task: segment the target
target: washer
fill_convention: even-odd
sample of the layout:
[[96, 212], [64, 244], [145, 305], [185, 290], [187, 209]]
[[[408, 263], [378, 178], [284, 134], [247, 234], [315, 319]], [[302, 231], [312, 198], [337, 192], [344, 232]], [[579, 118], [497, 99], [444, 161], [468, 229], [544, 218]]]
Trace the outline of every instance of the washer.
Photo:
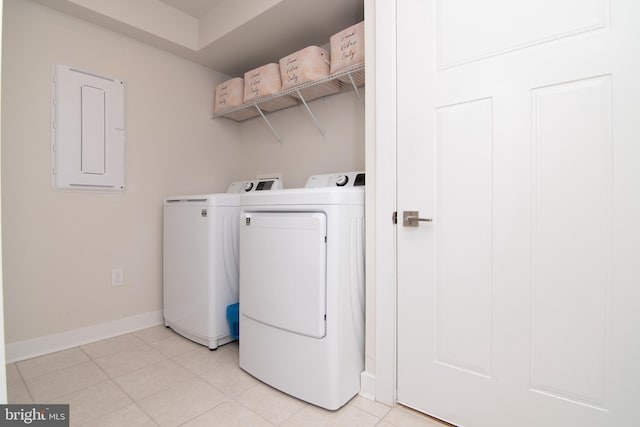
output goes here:
[[310, 176], [305, 188], [246, 194], [241, 197], [240, 253], [240, 367], [258, 379], [286, 393], [305, 401], [330, 410], [337, 410], [360, 391], [360, 377], [364, 364], [364, 172]]
[[164, 199], [163, 212], [163, 278], [164, 316], [165, 325], [192, 341], [208, 346], [212, 350], [232, 340], [226, 317], [226, 306], [238, 302], [238, 230], [240, 194], [283, 188], [279, 179], [267, 180], [239, 181], [230, 184], [226, 193], [215, 194], [175, 196]]

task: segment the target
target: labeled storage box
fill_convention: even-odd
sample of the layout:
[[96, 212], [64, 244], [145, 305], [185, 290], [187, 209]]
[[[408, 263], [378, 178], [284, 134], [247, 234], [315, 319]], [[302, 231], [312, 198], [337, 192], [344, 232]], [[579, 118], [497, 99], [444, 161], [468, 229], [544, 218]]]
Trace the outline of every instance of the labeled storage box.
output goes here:
[[240, 78], [233, 78], [216, 86], [215, 91], [214, 112], [219, 113], [232, 108], [243, 104], [244, 79]]
[[256, 99], [273, 94], [279, 91], [282, 85], [279, 65], [275, 63], [270, 63], [244, 73], [244, 102], [248, 103]]
[[331, 56], [331, 62], [330, 73], [332, 74], [363, 63], [365, 62], [365, 42], [364, 21], [363, 21], [337, 33], [330, 38]]
[[[277, 93], [282, 87], [280, 68], [278, 64], [274, 63], [270, 63], [245, 73], [244, 84], [244, 103], [251, 103], [259, 99]], [[296, 100], [289, 96], [279, 97], [258, 103], [260, 109], [269, 112], [275, 111], [298, 104]]]
[[311, 81], [317, 80], [328, 76], [330, 68], [330, 56], [328, 51], [316, 46], [309, 46], [279, 60], [282, 80], [282, 90], [287, 89]]
[[[282, 90], [293, 88], [314, 81], [327, 77], [329, 75], [331, 62], [329, 52], [317, 46], [309, 46], [279, 60], [282, 80]], [[309, 100], [339, 92], [340, 88], [338, 81], [330, 81], [322, 85], [311, 88], [306, 88], [300, 91], [305, 100]], [[291, 95], [298, 96], [295, 92]]]

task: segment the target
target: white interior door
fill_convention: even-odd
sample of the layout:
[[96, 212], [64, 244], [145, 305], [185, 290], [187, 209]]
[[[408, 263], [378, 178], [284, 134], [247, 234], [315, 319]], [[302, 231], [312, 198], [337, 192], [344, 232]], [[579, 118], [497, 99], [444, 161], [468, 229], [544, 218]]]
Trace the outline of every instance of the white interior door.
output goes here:
[[398, 347], [397, 394], [399, 402], [454, 423], [470, 427], [531, 426], [640, 426], [640, 367], [640, 224], [640, 2], [633, 0], [397, 0], [397, 205], [400, 218], [403, 210], [417, 210], [434, 222], [421, 222], [417, 228], [398, 225]]

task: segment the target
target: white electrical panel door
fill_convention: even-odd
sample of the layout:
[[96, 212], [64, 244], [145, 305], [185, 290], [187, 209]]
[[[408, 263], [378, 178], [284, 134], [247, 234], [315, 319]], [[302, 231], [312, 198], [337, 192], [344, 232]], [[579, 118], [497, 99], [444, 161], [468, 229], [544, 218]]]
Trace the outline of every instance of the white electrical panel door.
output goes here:
[[124, 153], [126, 135], [124, 113], [124, 81], [103, 76], [62, 65], [55, 65], [53, 68], [52, 87], [52, 186], [57, 189], [80, 190], [111, 190], [122, 191], [125, 187], [125, 164]]
[[242, 215], [240, 230], [240, 308], [243, 315], [263, 323], [280, 329], [314, 338], [324, 338], [326, 330], [326, 215], [320, 212], [247, 212]]

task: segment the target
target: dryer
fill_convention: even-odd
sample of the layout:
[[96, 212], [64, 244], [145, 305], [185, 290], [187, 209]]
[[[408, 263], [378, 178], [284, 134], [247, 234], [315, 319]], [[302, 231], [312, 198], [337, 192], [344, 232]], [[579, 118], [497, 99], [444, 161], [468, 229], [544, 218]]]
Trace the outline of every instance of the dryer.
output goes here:
[[240, 367], [258, 379], [292, 396], [330, 410], [338, 409], [360, 391], [360, 377], [364, 364], [364, 173], [352, 172], [310, 177], [305, 188], [284, 190], [262, 194], [252, 193], [241, 197], [240, 250]]
[[174, 196], [164, 199], [163, 212], [163, 310], [165, 325], [187, 338], [213, 349], [232, 340], [226, 318], [226, 306], [238, 302], [238, 231], [240, 194], [283, 188], [279, 179], [239, 181], [230, 184], [226, 193], [214, 194]]

